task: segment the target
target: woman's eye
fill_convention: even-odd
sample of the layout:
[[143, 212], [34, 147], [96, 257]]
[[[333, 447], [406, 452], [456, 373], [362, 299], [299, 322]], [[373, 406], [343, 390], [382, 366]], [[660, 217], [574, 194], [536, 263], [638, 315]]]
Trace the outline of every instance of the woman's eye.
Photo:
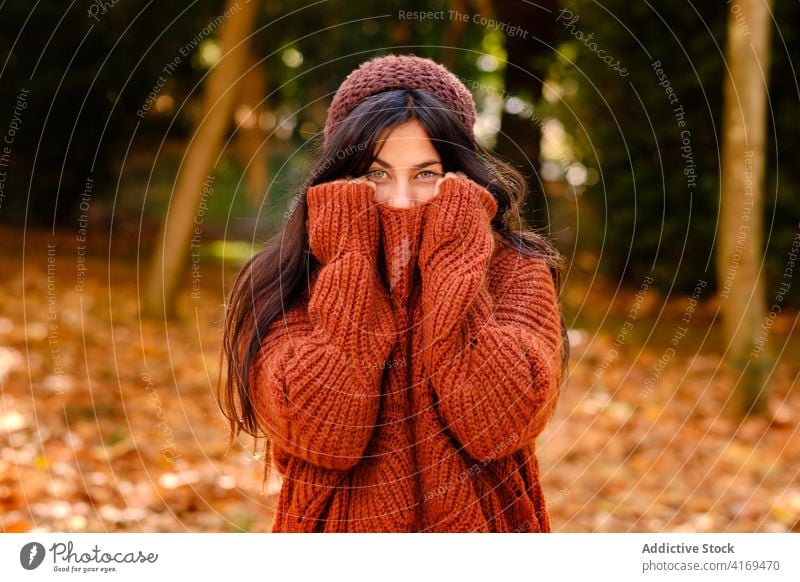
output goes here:
[[435, 172], [426, 170], [421, 172], [420, 172], [419, 176], [423, 178], [423, 179], [433, 177], [437, 175]]
[[375, 169], [367, 173], [368, 176], [373, 176], [371, 177], [380, 178], [384, 176], [376, 176], [376, 174], [380, 172], [385, 173], [384, 170], [379, 169]]

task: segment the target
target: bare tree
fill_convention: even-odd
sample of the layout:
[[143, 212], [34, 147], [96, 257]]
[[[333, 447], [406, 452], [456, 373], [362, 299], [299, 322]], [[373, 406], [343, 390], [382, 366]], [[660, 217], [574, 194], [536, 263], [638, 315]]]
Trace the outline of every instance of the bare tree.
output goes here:
[[766, 409], [766, 371], [770, 364], [769, 350], [758, 349], [765, 315], [765, 286], [763, 276], [763, 196], [765, 157], [766, 113], [770, 52], [771, 0], [736, 0], [730, 4], [726, 48], [727, 74], [724, 85], [724, 96], [720, 218], [717, 236], [717, 266], [727, 367], [735, 383], [733, 402], [741, 413], [762, 412]]
[[254, 25], [258, 4], [257, 0], [227, 0], [225, 12], [226, 17], [221, 34], [221, 57], [208, 74], [204, 84], [202, 116], [186, 150], [184, 161], [179, 170], [172, 198], [155, 244], [142, 304], [142, 315], [159, 316], [171, 316], [174, 311], [175, 297], [186, 262], [198, 208], [204, 193], [204, 186], [222, 146], [225, 131], [231, 121], [233, 109], [237, 99], [237, 89], [248, 55], [247, 42]]
[[265, 68], [258, 58], [250, 52], [245, 72], [241, 82], [240, 97], [235, 113], [237, 127], [235, 147], [240, 161], [244, 167], [247, 203], [250, 208], [257, 210], [262, 206], [264, 193], [267, 191], [269, 178], [267, 160], [267, 135], [261, 125], [263, 112], [265, 111], [264, 100], [266, 93], [266, 79]]

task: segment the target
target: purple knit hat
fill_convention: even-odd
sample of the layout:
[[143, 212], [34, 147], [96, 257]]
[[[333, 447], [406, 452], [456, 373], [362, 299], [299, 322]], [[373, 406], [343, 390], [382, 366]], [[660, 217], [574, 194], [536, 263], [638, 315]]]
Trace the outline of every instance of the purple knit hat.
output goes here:
[[391, 54], [373, 58], [364, 62], [347, 76], [338, 88], [328, 109], [324, 132], [324, 142], [328, 142], [338, 124], [365, 98], [385, 90], [406, 88], [424, 90], [432, 94], [457, 114], [471, 135], [476, 117], [476, 107], [471, 94], [459, 78], [445, 67], [431, 59], [409, 54], [399, 55]]

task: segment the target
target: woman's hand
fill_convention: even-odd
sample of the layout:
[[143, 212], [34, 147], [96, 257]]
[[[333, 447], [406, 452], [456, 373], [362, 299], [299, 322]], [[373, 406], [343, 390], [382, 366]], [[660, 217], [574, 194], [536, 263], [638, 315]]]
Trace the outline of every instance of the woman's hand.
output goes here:
[[427, 215], [419, 257], [420, 268], [424, 271], [432, 258], [448, 256], [448, 267], [457, 268], [475, 264], [476, 260], [480, 262], [488, 261], [494, 247], [494, 237], [491, 222], [497, 211], [498, 204], [494, 197], [488, 190], [469, 178], [462, 172], [449, 172], [436, 183], [436, 194], [430, 203]]
[[379, 220], [374, 202], [375, 184], [369, 180], [345, 178], [315, 185], [309, 188], [306, 193], [306, 199], [308, 211], [306, 225], [311, 251], [322, 264], [327, 264], [335, 258], [349, 252], [358, 252], [373, 259], [376, 255], [379, 237]]
[[[441, 178], [436, 181], [434, 192], [434, 198], [438, 197], [443, 199], [442, 193], [449, 189], [460, 193], [456, 196], [470, 192], [474, 195], [470, 197], [479, 201], [488, 214], [490, 219], [493, 219], [498, 209], [498, 205], [497, 201], [489, 191], [470, 178], [462, 171], [448, 172]], [[446, 205], [445, 201], [440, 201], [435, 205], [439, 206]]]
[[439, 194], [440, 188], [441, 183], [445, 180], [459, 177], [465, 179], [469, 179], [465, 173], [461, 171], [455, 172], [448, 172], [442, 177], [437, 180], [435, 184], [434, 193], [434, 198]]

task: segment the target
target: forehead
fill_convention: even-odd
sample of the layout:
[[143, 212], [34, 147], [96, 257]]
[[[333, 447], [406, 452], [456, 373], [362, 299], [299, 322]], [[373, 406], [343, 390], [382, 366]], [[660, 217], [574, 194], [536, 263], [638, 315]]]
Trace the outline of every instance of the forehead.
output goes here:
[[434, 159], [441, 160], [424, 128], [417, 120], [411, 120], [400, 125], [384, 130], [376, 144], [376, 156], [393, 166], [413, 165], [420, 162]]

